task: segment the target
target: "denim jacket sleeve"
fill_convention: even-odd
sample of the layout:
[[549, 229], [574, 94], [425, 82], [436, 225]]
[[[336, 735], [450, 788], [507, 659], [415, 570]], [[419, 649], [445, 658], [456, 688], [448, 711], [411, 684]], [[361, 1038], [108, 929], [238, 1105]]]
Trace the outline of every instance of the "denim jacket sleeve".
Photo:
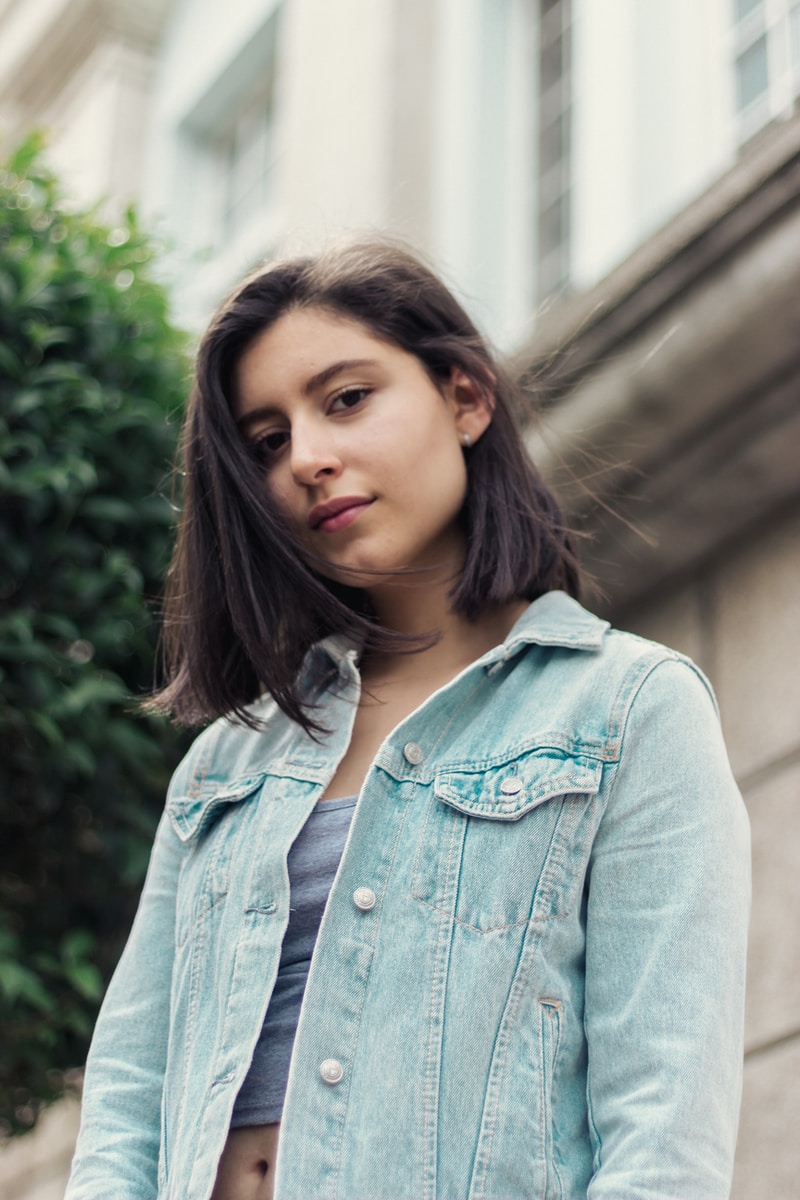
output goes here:
[[128, 943], [110, 985], [98, 1021], [87, 1062], [81, 1128], [65, 1200], [95, 1200], [108, 1194], [109, 1181], [113, 1180], [114, 1200], [151, 1200], [158, 1192], [157, 1178], [161, 1121], [161, 1105], [168, 1035], [176, 886], [182, 847], [165, 814], [158, 829], [144, 890]]
[[695, 1200], [726, 1200], [729, 1194], [741, 1085], [745, 949], [750, 890], [748, 826], [744, 808], [729, 767], [712, 696], [700, 674], [684, 661], [662, 660], [643, 679], [623, 717], [621, 757], [592, 853], [587, 908], [585, 1023], [589, 1058], [587, 1089], [595, 1169], [587, 1195], [590, 1200], [661, 1200], [665, 1197], [690, 1196]]

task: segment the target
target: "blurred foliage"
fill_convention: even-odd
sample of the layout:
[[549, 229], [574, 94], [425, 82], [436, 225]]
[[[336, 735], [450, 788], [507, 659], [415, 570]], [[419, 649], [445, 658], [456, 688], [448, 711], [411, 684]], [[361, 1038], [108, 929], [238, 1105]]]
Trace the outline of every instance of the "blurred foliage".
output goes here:
[[0, 785], [0, 1126], [16, 1133], [34, 1124], [39, 1107], [61, 1094], [70, 1069], [82, 1065], [100, 997], [131, 921], [168, 775], [183, 745], [168, 723], [132, 715], [132, 696], [152, 688], [155, 635], [152, 609], [168, 559], [172, 517], [166, 481], [187, 374], [186, 339], [168, 323], [165, 291], [152, 277], [156, 247], [129, 210], [115, 229], [70, 205], [42, 160], [41, 137], [30, 137], [0, 168]]

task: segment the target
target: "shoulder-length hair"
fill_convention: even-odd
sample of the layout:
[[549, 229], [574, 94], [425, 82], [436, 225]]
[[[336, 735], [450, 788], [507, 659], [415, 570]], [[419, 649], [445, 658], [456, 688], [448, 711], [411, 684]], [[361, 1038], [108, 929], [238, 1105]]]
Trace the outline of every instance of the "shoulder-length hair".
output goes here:
[[236, 426], [231, 403], [236, 364], [254, 339], [287, 311], [310, 306], [358, 321], [372, 334], [415, 356], [439, 389], [459, 367], [490, 401], [494, 418], [477, 443], [466, 450], [467, 489], [461, 517], [466, 536], [465, 568], [450, 592], [453, 611], [473, 620], [489, 608], [520, 598], [532, 600], [553, 588], [579, 594], [578, 566], [557, 502], [526, 455], [513, 415], [514, 390], [468, 315], [435, 274], [410, 252], [389, 241], [369, 239], [331, 248], [320, 255], [275, 262], [246, 279], [220, 307], [201, 342], [183, 435], [180, 468], [184, 496], [175, 551], [167, 582], [163, 644], [167, 683], [149, 703], [184, 724], [197, 724], [227, 713], [257, 725], [247, 707], [266, 690], [286, 714], [310, 732], [318, 728], [297, 677], [309, 647], [328, 634], [342, 632], [373, 648], [411, 648], [407, 638], [378, 626], [363, 591], [324, 579], [270, 499], [258, 463]]

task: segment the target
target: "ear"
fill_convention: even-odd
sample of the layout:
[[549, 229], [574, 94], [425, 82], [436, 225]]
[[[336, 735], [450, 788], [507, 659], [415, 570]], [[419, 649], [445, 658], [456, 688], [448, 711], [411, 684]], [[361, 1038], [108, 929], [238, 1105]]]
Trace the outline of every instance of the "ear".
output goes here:
[[451, 410], [457, 435], [465, 445], [474, 445], [481, 437], [492, 421], [493, 409], [493, 398], [460, 368], [454, 367], [448, 380], [443, 387], [443, 395]]

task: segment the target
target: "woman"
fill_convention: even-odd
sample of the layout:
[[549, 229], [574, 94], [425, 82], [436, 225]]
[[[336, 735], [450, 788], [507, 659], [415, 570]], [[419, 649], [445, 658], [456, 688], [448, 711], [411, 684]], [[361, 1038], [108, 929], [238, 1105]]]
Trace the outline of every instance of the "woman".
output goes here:
[[159, 701], [184, 722], [219, 718], [200, 735], [172, 781], [136, 923], [103, 1007], [87, 1067], [82, 1128], [68, 1198], [215, 1200], [414, 1200], [467, 1197], [718, 1198], [728, 1196], [740, 1090], [744, 945], [748, 904], [747, 821], [727, 763], [710, 688], [692, 664], [674, 652], [614, 630], [579, 606], [576, 562], [556, 504], [526, 457], [511, 417], [512, 392], [468, 317], [440, 282], [410, 254], [384, 243], [364, 243], [269, 267], [244, 283], [219, 311], [201, 345], [185, 440], [185, 504], [170, 585], [167, 632], [172, 676]]

